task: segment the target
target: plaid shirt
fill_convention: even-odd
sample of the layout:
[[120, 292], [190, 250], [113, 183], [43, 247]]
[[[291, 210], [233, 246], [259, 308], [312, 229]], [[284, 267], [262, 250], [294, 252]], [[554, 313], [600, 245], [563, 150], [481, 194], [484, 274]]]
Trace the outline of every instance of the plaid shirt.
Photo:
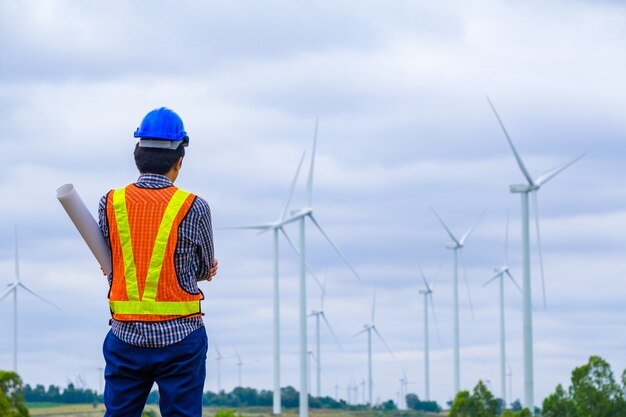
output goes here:
[[[194, 293], [199, 292], [197, 282], [207, 279], [214, 255], [210, 208], [206, 201], [197, 196], [187, 215], [180, 224], [178, 231], [179, 239], [175, 250], [174, 261], [176, 271], [181, 285], [187, 292]], [[162, 347], [178, 342], [195, 330], [204, 325], [201, 317], [194, 318], [182, 318], [159, 322], [124, 322], [111, 319], [112, 332], [122, 340], [130, 344], [146, 347]], [[169, 178], [156, 174], [142, 174], [134, 185], [143, 188], [148, 188], [152, 189], [165, 188], [173, 185]], [[100, 200], [98, 212], [100, 227], [107, 243], [109, 243], [109, 231], [106, 210], [107, 195]], [[111, 273], [108, 278], [110, 286], [113, 278]]]

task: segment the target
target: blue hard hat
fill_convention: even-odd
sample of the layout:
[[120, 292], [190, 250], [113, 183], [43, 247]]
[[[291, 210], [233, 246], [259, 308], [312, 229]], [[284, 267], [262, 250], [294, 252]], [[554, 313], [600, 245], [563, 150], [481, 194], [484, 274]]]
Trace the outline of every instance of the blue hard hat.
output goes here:
[[[189, 138], [184, 128], [183, 122], [179, 115], [172, 110], [162, 106], [161, 108], [150, 111], [143, 119], [140, 126], [134, 133], [134, 138], [162, 141], [171, 141], [182, 142], [183, 146], [188, 146]], [[171, 147], [176, 148], [180, 143]], [[154, 146], [158, 148], [163, 146]], [[140, 140], [140, 146], [142, 145]]]

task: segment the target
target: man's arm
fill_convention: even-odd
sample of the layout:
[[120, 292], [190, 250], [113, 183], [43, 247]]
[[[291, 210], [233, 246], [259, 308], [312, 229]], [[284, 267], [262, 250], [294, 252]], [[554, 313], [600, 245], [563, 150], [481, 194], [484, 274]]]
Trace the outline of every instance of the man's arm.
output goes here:
[[199, 267], [196, 274], [196, 280], [210, 280], [216, 275], [218, 267], [217, 259], [214, 258], [214, 252], [212, 226], [210, 207], [206, 201], [197, 196], [194, 204], [194, 208], [197, 213], [196, 226], [195, 230], [197, 243], [197, 252], [199, 259]]

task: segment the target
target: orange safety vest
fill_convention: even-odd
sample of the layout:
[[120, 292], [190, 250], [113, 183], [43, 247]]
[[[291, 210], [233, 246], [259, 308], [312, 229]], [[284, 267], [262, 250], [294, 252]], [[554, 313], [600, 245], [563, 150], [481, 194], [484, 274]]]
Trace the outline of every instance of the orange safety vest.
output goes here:
[[178, 239], [178, 227], [187, 214], [195, 199], [194, 195], [173, 186], [157, 189], [140, 188], [132, 184], [127, 187], [111, 191], [107, 196], [106, 212], [108, 221], [113, 270], [113, 278], [109, 294], [109, 303], [113, 319], [120, 321], [163, 321], [183, 317], [194, 317], [201, 316], [200, 300], [204, 298], [202, 292], [189, 293], [180, 285], [174, 263], [174, 254]]

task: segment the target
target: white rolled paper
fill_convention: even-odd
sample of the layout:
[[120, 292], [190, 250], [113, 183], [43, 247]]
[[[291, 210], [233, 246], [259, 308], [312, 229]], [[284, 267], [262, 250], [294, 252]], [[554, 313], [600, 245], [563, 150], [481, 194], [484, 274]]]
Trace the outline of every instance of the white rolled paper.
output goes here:
[[63, 207], [85, 241], [101, 267], [104, 273], [109, 275], [112, 271], [110, 250], [97, 223], [85, 205], [72, 184], [65, 184], [57, 189], [57, 197]]

